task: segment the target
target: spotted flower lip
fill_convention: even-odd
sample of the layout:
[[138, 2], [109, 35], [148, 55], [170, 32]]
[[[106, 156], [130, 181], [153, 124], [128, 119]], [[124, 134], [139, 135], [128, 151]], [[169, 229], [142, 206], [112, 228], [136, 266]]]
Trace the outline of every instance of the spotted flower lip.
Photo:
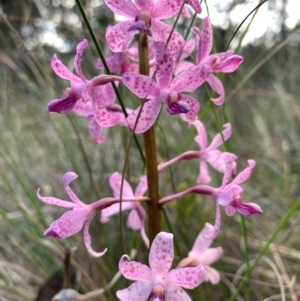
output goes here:
[[119, 263], [119, 270], [125, 278], [136, 281], [126, 289], [117, 291], [117, 297], [122, 301], [145, 301], [150, 297], [150, 301], [163, 300], [170, 301], [177, 300], [188, 301], [190, 298], [185, 291], [180, 288], [193, 289], [205, 280], [206, 276], [206, 272], [203, 266], [199, 265], [196, 267], [190, 267], [170, 270], [174, 257], [173, 234], [164, 232], [160, 232], [155, 238], [152, 243], [149, 255], [149, 266], [133, 261], [129, 263], [127, 255], [123, 255]]

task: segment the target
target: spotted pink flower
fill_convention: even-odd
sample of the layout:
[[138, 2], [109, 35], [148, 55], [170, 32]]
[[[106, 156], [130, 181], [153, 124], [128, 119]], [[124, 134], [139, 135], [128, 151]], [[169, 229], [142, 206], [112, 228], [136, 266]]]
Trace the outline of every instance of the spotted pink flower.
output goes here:
[[[160, 110], [162, 104], [166, 104], [168, 112], [172, 115], [179, 114], [184, 121], [193, 122], [197, 116], [200, 106], [197, 100], [180, 92], [192, 92], [202, 85], [211, 72], [211, 68], [206, 65], [201, 65], [193, 67], [179, 74], [172, 79], [174, 68], [174, 61], [165, 43], [161, 42], [156, 42], [154, 46], [156, 51], [156, 83], [151, 77], [130, 72], [126, 72], [123, 76], [123, 83], [135, 94], [142, 99], [150, 99], [144, 104], [135, 132], [142, 133], [148, 130], [154, 123]], [[140, 110], [140, 106], [127, 117], [128, 124], [132, 130]]]
[[[139, 30], [143, 31], [149, 35], [152, 35], [156, 41], [166, 41], [171, 31], [171, 27], [159, 20], [171, 18], [177, 13], [178, 13], [182, 4], [183, 0], [162, 0], [158, 1], [152, 0], [139, 0], [135, 1], [129, 0], [105, 0], [105, 2], [110, 9], [116, 14], [126, 18], [127, 20], [109, 28], [106, 33], [106, 39], [110, 48], [114, 52], [120, 52], [126, 50], [133, 37]], [[184, 41], [180, 34], [174, 31], [169, 44], [169, 49], [175, 60], [182, 49]]]
[[160, 232], [155, 238], [152, 244], [149, 255], [149, 267], [143, 264], [133, 261], [128, 263], [128, 256], [124, 254], [119, 263], [119, 270], [125, 278], [136, 281], [127, 288], [119, 291], [117, 291], [117, 297], [122, 301], [163, 301], [161, 300], [170, 301], [191, 301], [190, 297], [187, 294], [181, 287], [188, 289], [192, 289], [196, 287], [206, 279], [206, 271], [200, 264], [196, 267], [190, 267], [170, 270], [174, 256], [173, 239], [173, 235], [165, 232]]
[[249, 216], [262, 213], [260, 206], [254, 203], [241, 203], [243, 189], [239, 185], [247, 180], [250, 176], [256, 164], [254, 160], [248, 160], [248, 164], [249, 166], [242, 171], [229, 183], [230, 179], [232, 175], [233, 161], [234, 159], [230, 153], [223, 153], [221, 156], [225, 163], [225, 171], [221, 187], [215, 190], [212, 195], [215, 201], [221, 206], [225, 207], [226, 214], [230, 216], [234, 214], [236, 211], [243, 215]]
[[48, 107], [48, 111], [54, 113], [54, 112], [63, 114], [67, 113], [74, 108], [78, 101], [82, 101], [83, 103], [87, 103], [91, 98], [93, 89], [97, 87], [113, 81], [118, 81], [121, 79], [119, 77], [111, 75], [100, 75], [95, 77], [91, 80], [87, 80], [84, 75], [81, 68], [82, 59], [84, 51], [88, 46], [87, 40], [84, 40], [78, 44], [76, 50], [76, 54], [74, 62], [76, 72], [79, 76], [74, 74], [58, 59], [56, 54], [54, 54], [51, 60], [51, 66], [54, 72], [61, 78], [66, 79], [70, 81], [70, 87], [64, 90], [64, 93], [68, 96], [63, 99], [54, 99], [49, 102]]
[[[207, 136], [205, 128], [202, 122], [196, 119], [192, 124], [195, 126], [198, 134], [195, 138], [195, 141], [199, 144], [200, 148], [199, 160], [200, 162], [200, 173], [196, 182], [205, 184], [210, 183], [211, 179], [206, 161], [215, 169], [220, 172], [224, 173], [226, 168], [224, 160], [219, 156], [223, 153], [219, 150], [216, 149], [223, 144], [223, 140], [222, 142], [222, 137], [219, 132], [213, 139], [210, 145], [207, 147]], [[231, 135], [231, 125], [232, 124], [228, 123], [223, 126], [225, 128], [222, 132], [223, 137], [224, 141], [228, 140]], [[236, 165], [235, 161], [236, 157], [234, 154], [230, 154], [233, 160], [232, 165], [232, 174], [235, 174]]]
[[[134, 202], [128, 202], [123, 204], [122, 205], [122, 211], [131, 210], [127, 220], [127, 226], [134, 230], [139, 230], [142, 238], [148, 248], [149, 246], [149, 240], [146, 235], [145, 231], [145, 227], [146, 213], [143, 207], [140, 203]], [[147, 190], [147, 176], [142, 176], [134, 194], [131, 187], [128, 182], [124, 178], [123, 187], [123, 191], [122, 195], [125, 197], [143, 196]], [[120, 195], [122, 175], [116, 172], [110, 176], [109, 182], [112, 189], [114, 197], [119, 197]], [[109, 217], [120, 212], [120, 205], [121, 204], [117, 203], [101, 211], [101, 222], [105, 223], [109, 221]]]
[[[210, 21], [207, 16], [203, 21], [203, 29], [201, 30], [195, 27], [191, 30], [196, 34], [197, 44], [197, 50], [196, 61], [197, 65], [202, 64], [206, 64], [210, 66], [213, 70], [213, 72], [230, 73], [235, 71], [243, 61], [242, 57], [238, 55], [234, 55], [233, 51], [230, 50], [226, 52], [213, 54], [209, 55], [212, 49], [212, 27]], [[225, 94], [223, 85], [219, 79], [215, 75], [211, 74], [206, 80], [213, 90], [220, 95], [218, 98], [212, 98], [211, 100], [217, 105], [222, 105], [225, 99]]]
[[223, 251], [222, 247], [213, 248], [209, 248], [212, 242], [213, 242], [212, 235], [214, 231], [214, 226], [206, 222], [204, 229], [200, 233], [196, 239], [193, 246], [192, 250], [189, 252], [188, 257], [183, 259], [178, 265], [178, 267], [195, 266], [202, 264], [206, 271], [207, 272], [206, 281], [210, 281], [213, 284], [217, 284], [220, 280], [220, 274], [215, 269], [210, 266], [213, 263], [222, 255]]
[[88, 230], [92, 219], [96, 212], [95, 208], [93, 204], [87, 205], [81, 202], [69, 186], [70, 183], [78, 177], [77, 173], [72, 172], [68, 172], [64, 175], [63, 179], [65, 190], [72, 202], [65, 201], [54, 197], [45, 197], [41, 196], [38, 189], [37, 193], [37, 197], [43, 202], [52, 205], [67, 208], [72, 208], [72, 210], [66, 212], [58, 219], [53, 222], [45, 232], [43, 236], [49, 236], [58, 239], [69, 237], [77, 233], [84, 227], [84, 239], [85, 245], [90, 254], [94, 256], [99, 257], [106, 253], [107, 249], [102, 252], [96, 252], [92, 249], [91, 244], [91, 237]]

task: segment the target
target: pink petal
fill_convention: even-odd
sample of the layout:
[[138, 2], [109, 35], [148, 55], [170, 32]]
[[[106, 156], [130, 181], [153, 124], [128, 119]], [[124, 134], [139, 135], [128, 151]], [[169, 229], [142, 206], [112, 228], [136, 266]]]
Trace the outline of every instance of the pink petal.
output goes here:
[[[154, 37], [156, 41], [161, 41], [166, 42], [171, 31], [171, 27], [168, 25], [164, 23], [154, 19], [152, 19], [152, 23], [151, 28], [153, 36]], [[174, 60], [177, 60], [180, 54], [185, 43], [184, 39], [183, 38], [178, 32], [174, 31], [170, 40], [168, 44], [168, 49]], [[160, 1], [156, 1], [156, 3], [162, 2]]]
[[87, 117], [93, 115], [94, 112], [92, 103], [90, 102], [83, 102], [82, 98], [81, 100], [80, 98], [76, 103], [74, 107], [73, 108], [73, 112], [81, 116], [83, 116]]
[[90, 120], [89, 127], [89, 133], [92, 138], [98, 143], [100, 144], [106, 141], [106, 137], [101, 135], [102, 129], [99, 125], [97, 121], [96, 121], [94, 117]]
[[199, 144], [200, 148], [200, 149], [203, 153], [206, 149], [207, 145], [207, 137], [206, 130], [203, 124], [200, 120], [196, 119], [193, 123], [190, 123], [195, 126], [197, 131], [197, 136], [195, 137], [195, 141]]
[[85, 82], [86, 82], [86, 79], [83, 74], [81, 67], [83, 54], [84, 50], [88, 47], [88, 43], [86, 39], [85, 39], [77, 45], [76, 50], [76, 54], [74, 63], [75, 67], [76, 70], [81, 79]]
[[188, 295], [180, 286], [168, 283], [166, 286], [165, 291], [165, 300], [168, 301], [192, 301], [190, 297]]
[[64, 238], [69, 237], [77, 233], [82, 229], [83, 225], [87, 218], [89, 214], [89, 211], [85, 209], [78, 209], [74, 210], [68, 211], [67, 212], [63, 214], [60, 218], [54, 221], [45, 232], [43, 236], [49, 236], [60, 239], [60, 238]]
[[132, 31], [128, 31], [129, 29], [135, 22], [134, 20], [129, 20], [131, 21], [126, 21], [119, 23], [116, 25], [112, 27], [107, 28], [106, 35], [106, 40], [108, 44], [108, 45], [113, 52], [121, 52], [127, 49], [132, 39], [136, 32]]
[[188, 4], [194, 9], [195, 13], [196, 11], [199, 15], [202, 11], [202, 9], [200, 5], [199, 0], [187, 0], [187, 4]]
[[105, 107], [113, 105], [115, 103], [116, 97], [113, 87], [111, 83], [107, 83], [109, 84], [106, 84], [99, 86], [96, 87], [93, 92], [93, 103], [98, 103]]
[[156, 56], [156, 79], [158, 84], [161, 89], [165, 89], [166, 88], [170, 85], [173, 74], [173, 58], [172, 56], [167, 49], [167, 45], [163, 42], [159, 41], [154, 44]]
[[135, 230], [140, 230], [142, 228], [143, 224], [143, 222], [138, 214], [138, 212], [137, 211], [133, 209], [130, 213], [127, 220], [127, 227], [132, 229]]
[[235, 203], [231, 203], [231, 206], [237, 211], [241, 214], [246, 216], [250, 216], [258, 214], [260, 214], [263, 212], [260, 206], [254, 203], [249, 203], [233, 202]]
[[[135, 129], [135, 133], [143, 133], [149, 129], [154, 123], [157, 117], [160, 110], [161, 104], [160, 102], [155, 99], [154, 99], [147, 101], [144, 105], [138, 121], [137, 127]], [[139, 107], [131, 113], [127, 118], [127, 120], [129, 127], [133, 130], [135, 123], [139, 113], [141, 107]]]
[[76, 173], [72, 172], [68, 172], [64, 174], [63, 179], [64, 187], [66, 192], [71, 200], [75, 203], [79, 205], [84, 205], [84, 203], [79, 200], [79, 199], [72, 190], [69, 186], [70, 182], [71, 182], [77, 178], [78, 178], [78, 175]]
[[222, 152], [218, 150], [211, 150], [213, 151], [209, 151], [206, 157], [206, 161], [215, 169], [220, 172], [224, 173], [226, 169], [226, 166], [224, 161], [221, 156]]
[[214, 285], [218, 284], [220, 281], [220, 275], [218, 271], [213, 268], [209, 266], [204, 266], [205, 269], [207, 273], [206, 280], [207, 281], [209, 281]]
[[212, 49], [212, 29], [209, 18], [207, 16], [203, 21], [203, 28], [201, 33], [199, 29], [195, 28], [191, 30], [196, 34], [197, 42], [197, 51], [196, 60], [197, 64], [199, 64], [205, 60], [209, 55]]
[[[119, 197], [120, 195], [121, 186], [122, 176], [120, 173], [116, 172], [110, 176], [109, 181], [110, 187], [112, 188], [114, 197]], [[134, 197], [134, 195], [131, 187], [129, 183], [124, 178], [123, 185], [123, 196], [126, 197]]]
[[154, 280], [154, 275], [150, 268], [146, 265], [133, 261], [129, 262], [128, 260], [128, 256], [127, 255], [123, 255], [119, 262], [119, 269], [123, 276], [128, 279], [131, 280], [152, 281]]
[[[101, 219], [100, 219], [102, 223], [106, 223], [109, 222], [109, 217], [120, 212], [120, 204], [118, 203], [116, 203], [102, 210], [101, 211]], [[135, 204], [132, 202], [126, 202], [122, 203], [122, 211], [130, 210], [131, 209], [135, 207]]]
[[182, 13], [182, 16], [188, 19], [191, 18], [191, 14], [190, 14], [188, 9], [185, 7], [182, 9], [181, 15]]
[[198, 266], [200, 264], [206, 265], [210, 265], [216, 261], [222, 255], [223, 251], [224, 250], [220, 247], [216, 247], [218, 248], [209, 248], [198, 254], [196, 262]]
[[52, 113], [56, 113], [65, 114], [72, 110], [76, 104], [77, 102], [81, 97], [82, 96], [76, 93], [72, 92], [71, 92], [67, 98], [61, 99], [57, 99], [51, 100], [48, 104], [48, 112]]
[[176, 65], [174, 71], [174, 76], [176, 76], [181, 73], [192, 67], [194, 67], [194, 64], [190, 62], [184, 61], [179, 61]]
[[234, 207], [230, 205], [228, 205], [225, 207], [225, 211], [228, 216], [233, 216], [236, 212], [236, 211]]
[[203, 266], [201, 265], [200, 265], [196, 267], [189, 267], [171, 270], [167, 275], [167, 282], [173, 284], [178, 285], [187, 289], [192, 289], [196, 287], [205, 280], [207, 274]]
[[121, 120], [121, 116], [118, 114], [111, 113], [104, 107], [98, 104], [97, 106], [94, 106], [95, 111], [94, 113], [94, 117], [97, 122], [98, 122], [99, 126], [108, 128], [114, 126]]
[[214, 66], [213, 67], [213, 71], [215, 72], [230, 73], [236, 71], [239, 66], [243, 61], [243, 57], [238, 55], [232, 55], [219, 64], [217, 64]]
[[211, 238], [212, 234], [214, 230], [214, 226], [206, 222], [204, 227], [197, 237], [195, 241], [192, 249], [190, 253], [189, 252], [189, 256], [195, 256], [195, 257], [200, 253], [201, 253], [208, 248], [211, 244], [213, 240]]
[[233, 167], [233, 163], [236, 157], [236, 156], [230, 153], [226, 152], [225, 152], [221, 154], [220, 158], [224, 160], [225, 164], [225, 169], [223, 178], [221, 188], [223, 188], [226, 186], [230, 179], [232, 175]]
[[257, 163], [253, 160], [248, 160], [248, 164], [249, 166], [239, 173], [232, 182], [232, 184], [239, 184], [246, 181], [251, 175], [252, 172], [256, 164]]
[[211, 73], [212, 71], [211, 67], [207, 65], [197, 65], [199, 66], [194, 66], [176, 76], [172, 81], [172, 82], [169, 88], [169, 91], [182, 92], [192, 92], [195, 90], [205, 82]]
[[184, 114], [180, 114], [181, 119], [187, 122], [194, 122], [197, 117], [198, 113], [200, 109], [200, 105], [198, 101], [191, 97], [186, 95], [182, 94], [181, 101], [182, 101], [186, 102], [189, 106], [190, 107], [190, 111], [189, 112]]
[[186, 41], [182, 50], [179, 60], [183, 60], [188, 57], [190, 57], [195, 47], [195, 39], [191, 39], [187, 41]]
[[123, 76], [123, 83], [135, 94], [139, 97], [143, 99], [147, 99], [157, 97], [159, 94], [159, 88], [155, 82], [153, 81], [151, 77], [139, 74], [132, 72], [125, 72]]
[[40, 194], [40, 189], [38, 189], [36, 193], [38, 199], [45, 203], [56, 206], [60, 207], [71, 208], [77, 207], [76, 204], [66, 201], [53, 197], [42, 197]]
[[150, 294], [153, 287], [153, 283], [152, 282], [144, 281], [138, 281], [133, 283], [127, 288], [116, 292], [117, 297], [122, 301], [146, 301], [148, 298]]
[[[221, 136], [219, 132], [213, 139], [211, 143], [207, 149], [207, 151], [209, 151], [213, 150], [217, 148], [224, 143]], [[222, 132], [224, 140], [225, 141], [227, 141], [231, 135], [232, 131], [231, 130], [231, 124], [229, 123], [227, 123], [223, 125], [223, 129], [224, 128]]]
[[111, 9], [114, 13], [119, 15], [130, 19], [134, 19], [140, 12], [139, 11], [135, 6], [132, 1], [133, 0], [120, 0], [122, 1], [116, 0], [105, 0], [106, 5]]
[[243, 190], [240, 186], [231, 184], [229, 185], [217, 192], [215, 200], [216, 200], [219, 205], [223, 206], [232, 205], [235, 200], [237, 199], [241, 199], [241, 194]]
[[211, 180], [211, 179], [207, 164], [206, 164], [205, 160], [201, 160], [200, 158], [200, 171], [199, 175], [197, 179], [197, 183], [200, 184], [206, 184], [210, 182]]
[[72, 73], [62, 62], [58, 59], [56, 54], [55, 53], [52, 57], [51, 62], [52, 63], [50, 63], [53, 70], [59, 77], [78, 83], [82, 83], [82, 79], [81, 79]]
[[155, 0], [135, 0], [134, 2], [136, 6], [140, 12], [145, 12], [150, 13], [152, 10], [154, 6]]
[[141, 178], [140, 176], [140, 180], [138, 185], [135, 191], [135, 196], [143, 196], [147, 190], [148, 189], [147, 182], [147, 176], [142, 176]]
[[222, 83], [217, 77], [212, 74], [208, 76], [206, 80], [212, 89], [220, 95], [218, 98], [211, 98], [211, 100], [215, 105], [219, 106], [223, 104], [225, 100], [225, 94], [224, 87]]
[[149, 265], [152, 271], [156, 274], [165, 274], [170, 270], [173, 260], [174, 256], [173, 239], [173, 234], [168, 233], [164, 232], [160, 232], [159, 235], [158, 233], [152, 243], [149, 255]]
[[153, 8], [151, 12], [151, 16], [152, 18], [161, 19], [165, 19], [170, 18], [175, 15], [179, 11], [182, 4], [182, 0], [158, 0], [160, 1], [155, 1], [155, 5], [154, 10]]
[[91, 237], [88, 230], [89, 230], [89, 228], [91, 221], [95, 214], [94, 212], [90, 212], [89, 216], [86, 222], [84, 229], [84, 241], [86, 248], [91, 255], [95, 257], [100, 257], [104, 255], [107, 251], [107, 248], [105, 249], [101, 252], [96, 252], [92, 249], [91, 244]]
[[[124, 52], [118, 52], [107, 58], [106, 57], [106, 62], [110, 70], [110, 72], [114, 73], [121, 74], [127, 71], [130, 71], [130, 64], [129, 64], [126, 51], [122, 51]], [[104, 68], [103, 64], [101, 60], [98, 60], [98, 62], [96, 66], [99, 69], [103, 70]]]

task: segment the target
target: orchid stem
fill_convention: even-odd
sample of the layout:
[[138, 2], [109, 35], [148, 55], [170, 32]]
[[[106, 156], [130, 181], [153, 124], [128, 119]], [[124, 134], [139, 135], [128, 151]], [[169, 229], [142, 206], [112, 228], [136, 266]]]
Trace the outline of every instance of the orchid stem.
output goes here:
[[[146, 161], [147, 178], [148, 188], [148, 196], [150, 197], [151, 201], [148, 202], [149, 214], [149, 234], [150, 246], [154, 239], [157, 234], [161, 231], [162, 207], [158, 202], [159, 200], [158, 184], [157, 155], [156, 139], [155, 130], [155, 126], [153, 126], [143, 134], [144, 141], [144, 145]], [[139, 73], [143, 75], [149, 75], [149, 54], [148, 37], [145, 33], [141, 32], [139, 34]]]

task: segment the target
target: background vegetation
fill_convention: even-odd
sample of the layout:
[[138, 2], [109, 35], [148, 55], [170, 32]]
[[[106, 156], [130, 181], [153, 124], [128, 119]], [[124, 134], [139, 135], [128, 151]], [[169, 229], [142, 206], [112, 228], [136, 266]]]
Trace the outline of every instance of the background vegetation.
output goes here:
[[[74, 1], [70, 0], [27, 0], [17, 1], [1, 0], [0, 5], [0, 113], [0, 292], [1, 300], [34, 300], [40, 285], [61, 267], [65, 248], [78, 247], [73, 254], [74, 266], [81, 276], [73, 285], [82, 293], [105, 286], [117, 271], [117, 263], [123, 251], [120, 245], [119, 220], [116, 216], [108, 225], [102, 225], [96, 217], [92, 224], [93, 245], [96, 250], [102, 250], [106, 245], [110, 251], [102, 258], [96, 259], [87, 254], [80, 234], [68, 239], [57, 241], [43, 237], [43, 232], [54, 219], [61, 215], [63, 211], [40, 203], [34, 194], [39, 186], [44, 195], [53, 195], [65, 199], [62, 180], [63, 173], [74, 170], [80, 176], [71, 186], [81, 199], [88, 203], [112, 194], [107, 181], [113, 171], [121, 172], [130, 134], [127, 128], [115, 127], [104, 132], [109, 138], [105, 144], [98, 145], [88, 136], [88, 121], [72, 113], [67, 116], [48, 114], [46, 108], [48, 101], [61, 96], [61, 90], [69, 83], [58, 78], [48, 64], [53, 53], [58, 53], [59, 58], [72, 68], [76, 44], [84, 38], [91, 42], [84, 55], [84, 72], [88, 78], [98, 73], [95, 67], [97, 53]], [[246, 219], [250, 259], [255, 259], [273, 234], [280, 223], [300, 197], [300, 104], [299, 100], [300, 56], [299, 48], [300, 32], [297, 26], [291, 30], [284, 26], [286, 0], [282, 0], [278, 21], [281, 31], [263, 37], [240, 49], [239, 53], [244, 56], [244, 62], [237, 72], [224, 78], [227, 95], [225, 109], [216, 109], [220, 123], [232, 122], [233, 133], [228, 144], [229, 150], [238, 155], [238, 170], [245, 168], [247, 158], [256, 159], [257, 166], [250, 180], [244, 186], [244, 201], [257, 202], [264, 211], [263, 215]], [[238, 296], [238, 300], [297, 300], [300, 291], [299, 274], [299, 217], [290, 213], [270, 248], [251, 275], [250, 284], [245, 286]], [[224, 213], [222, 232], [213, 245], [224, 247], [224, 255], [214, 266], [221, 272], [222, 280], [217, 289], [207, 282], [191, 293], [193, 300], [229, 300], [235, 287], [245, 275], [245, 248], [239, 215], [229, 219]], [[178, 202], [165, 206], [165, 213], [172, 226], [177, 244], [176, 262], [190, 250], [195, 238], [206, 221], [213, 222], [215, 205], [207, 198], [190, 196]], [[187, 125], [177, 118], [170, 118], [163, 112], [158, 125], [158, 149], [160, 161], [165, 161], [186, 149], [198, 149], [193, 140], [195, 132], [187, 129]], [[198, 164], [192, 161], [178, 164], [171, 172], [164, 171], [161, 176], [161, 195], [180, 190], [194, 183], [198, 170]], [[114, 22], [112, 13], [99, 1], [84, 1], [84, 6], [97, 37], [105, 53], [110, 54], [104, 43], [105, 26]], [[216, 122], [206, 90], [198, 91], [202, 106], [200, 117], [205, 123], [210, 139], [217, 133]], [[145, 170], [134, 144], [130, 150], [130, 161], [127, 177], [134, 187]], [[229, 29], [215, 29], [215, 49], [223, 52], [237, 26], [230, 21]], [[128, 246], [138, 249], [138, 258], [145, 261], [147, 253], [136, 233], [125, 231]], [[96, 300], [116, 300], [115, 291], [128, 284], [122, 279], [110, 290]], [[121, 88], [127, 107], [137, 106], [137, 100]], [[231, 1], [227, 8], [228, 13], [237, 5], [243, 5], [243, 1]], [[220, 175], [214, 174], [213, 185], [218, 186], [221, 180]], [[181, 31], [187, 27], [188, 21], [181, 19], [180, 24]], [[236, 38], [236, 46], [245, 31], [245, 26]], [[264, 4], [277, 9], [272, 0]], [[200, 26], [202, 19], [197, 19], [194, 26]], [[239, 22], [251, 11], [246, 10]], [[164, 229], [171, 230], [166, 223]], [[258, 3], [253, 2], [253, 9]]]

